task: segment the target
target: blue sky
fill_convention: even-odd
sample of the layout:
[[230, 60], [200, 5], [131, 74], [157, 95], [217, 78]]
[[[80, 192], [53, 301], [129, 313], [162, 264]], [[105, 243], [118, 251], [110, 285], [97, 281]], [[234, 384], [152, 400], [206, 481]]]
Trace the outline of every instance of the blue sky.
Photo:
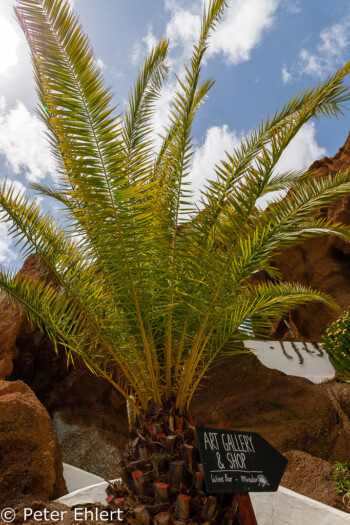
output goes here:
[[[243, 133], [249, 133], [267, 113], [303, 88], [324, 79], [349, 58], [350, 42], [350, 8], [348, 0], [334, 0], [333, 5], [327, 0], [231, 0], [229, 8], [211, 40], [203, 74], [217, 79], [205, 106], [200, 109], [194, 128], [194, 153], [191, 177], [195, 191], [211, 175], [213, 166], [238, 143]], [[157, 39], [164, 35], [170, 39], [171, 50], [169, 60], [172, 72], [182, 73], [184, 62], [189, 55], [198, 33], [203, 0], [71, 0], [72, 8], [79, 14], [83, 26], [90, 38], [107, 83], [112, 86], [122, 110], [126, 102], [128, 91], [147, 52]], [[52, 184], [56, 179], [55, 167], [45, 142], [42, 125], [35, 115], [36, 95], [27, 45], [12, 15], [14, 0], [0, 0], [0, 181], [6, 178], [16, 181], [18, 188], [28, 192], [28, 181], [40, 180]], [[350, 128], [349, 112], [342, 118], [309, 123], [301, 130], [280, 161], [280, 169], [305, 169], [315, 160], [325, 155], [333, 156], [345, 140]], [[7, 225], [0, 222], [0, 263], [17, 268], [21, 265], [16, 248], [7, 234]], [[165, 87], [155, 120], [155, 127], [159, 132], [165, 123], [169, 101], [175, 85], [175, 74], [170, 74], [168, 83]], [[41, 200], [42, 210], [50, 210], [50, 203]]]

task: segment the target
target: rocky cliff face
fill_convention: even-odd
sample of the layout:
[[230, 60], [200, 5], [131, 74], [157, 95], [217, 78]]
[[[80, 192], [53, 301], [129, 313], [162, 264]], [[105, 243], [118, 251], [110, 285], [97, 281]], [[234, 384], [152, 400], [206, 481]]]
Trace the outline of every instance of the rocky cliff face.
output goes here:
[[[332, 236], [327, 236], [302, 243], [284, 251], [274, 259], [285, 281], [298, 282], [322, 291], [332, 296], [341, 308], [337, 312], [316, 303], [311, 303], [291, 312], [288, 319], [277, 321], [271, 334], [271, 339], [293, 340], [293, 335], [299, 340], [314, 340], [319, 341], [329, 323], [337, 319], [342, 312], [350, 305], [350, 245]], [[333, 158], [325, 157], [313, 163], [309, 170], [316, 170], [320, 176], [350, 169], [350, 132], [344, 145]], [[333, 203], [331, 207], [321, 210], [321, 215], [330, 220], [350, 225], [350, 194], [346, 197]]]
[[[5, 294], [0, 293], [0, 380], [6, 379], [13, 371], [13, 360], [19, 358], [19, 350], [17, 344], [17, 337], [20, 332], [24, 336], [31, 336], [38, 330], [28, 322], [24, 313], [19, 308], [15, 308], [8, 300]], [[34, 254], [28, 257], [20, 271], [20, 275], [36, 279], [42, 278], [43, 272], [43, 268], [40, 264], [38, 259]]]

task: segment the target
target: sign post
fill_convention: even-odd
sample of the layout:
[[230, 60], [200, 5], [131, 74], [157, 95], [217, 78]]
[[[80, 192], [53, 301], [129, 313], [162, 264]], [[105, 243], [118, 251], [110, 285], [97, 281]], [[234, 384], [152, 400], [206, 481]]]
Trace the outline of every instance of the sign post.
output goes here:
[[288, 460], [257, 433], [224, 429], [196, 427], [198, 444], [205, 480], [207, 492], [220, 492], [235, 493], [240, 512], [244, 525], [256, 525], [256, 520], [248, 492], [273, 492], [277, 491]]

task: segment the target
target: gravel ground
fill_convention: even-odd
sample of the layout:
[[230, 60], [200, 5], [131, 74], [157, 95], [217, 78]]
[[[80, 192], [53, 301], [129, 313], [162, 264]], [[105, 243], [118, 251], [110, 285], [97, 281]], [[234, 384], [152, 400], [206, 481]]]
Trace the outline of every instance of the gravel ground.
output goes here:
[[99, 432], [95, 429], [90, 427], [84, 428], [77, 425], [68, 424], [63, 421], [59, 412], [55, 412], [53, 419], [57, 433], [63, 462], [92, 473], [106, 479], [113, 479], [117, 477], [117, 466], [120, 460], [120, 448], [102, 440]]

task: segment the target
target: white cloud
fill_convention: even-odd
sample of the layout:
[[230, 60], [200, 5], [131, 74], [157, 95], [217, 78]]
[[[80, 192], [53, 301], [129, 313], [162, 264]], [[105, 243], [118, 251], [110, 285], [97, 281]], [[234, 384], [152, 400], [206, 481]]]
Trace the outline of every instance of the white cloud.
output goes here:
[[283, 153], [275, 169], [280, 172], [291, 170], [305, 170], [316, 160], [328, 154], [325, 148], [319, 146], [317, 142], [315, 123], [306, 123], [301, 129]]
[[146, 44], [147, 52], [149, 52], [155, 47], [157, 43], [157, 39], [154, 34], [152, 26], [151, 25], [148, 29], [148, 32], [145, 37], [143, 37], [142, 41]]
[[292, 2], [289, 0], [282, 0], [281, 4], [286, 10], [288, 12], [292, 14], [299, 14], [302, 10], [299, 0], [293, 0], [293, 2]]
[[0, 154], [4, 156], [11, 169], [17, 174], [23, 169], [28, 180], [32, 181], [36, 181], [43, 178], [48, 174], [55, 177], [55, 168], [53, 159], [50, 153], [48, 145], [43, 132], [45, 128], [38, 118], [29, 112], [22, 102], [18, 101], [16, 107], [7, 112], [4, 98], [0, 96]]
[[[274, 15], [280, 0], [235, 0], [226, 11], [224, 19], [217, 27], [210, 40], [207, 56], [209, 58], [221, 53], [229, 64], [237, 64], [245, 60], [249, 60], [252, 49], [259, 44], [265, 31], [273, 25]], [[190, 3], [179, 0], [164, 0], [165, 10], [169, 11], [171, 15], [166, 27], [165, 35], [170, 41], [170, 51], [169, 64], [176, 72], [179, 77], [183, 77], [184, 69], [183, 64], [191, 55], [193, 46], [198, 40], [200, 29], [203, 5], [208, 4], [208, 0], [195, 0]], [[157, 133], [161, 133], [166, 123], [173, 94], [177, 86], [176, 79], [171, 78], [163, 89], [154, 119], [155, 128]], [[156, 39], [151, 26], [146, 36], [134, 45], [131, 59], [135, 65], [139, 60], [155, 43]]]
[[107, 68], [106, 66], [101, 58], [98, 58], [96, 61], [96, 65], [102, 70]]
[[[224, 19], [217, 26], [211, 37], [206, 57], [209, 58], [221, 53], [228, 62], [234, 65], [250, 59], [252, 49], [259, 44], [265, 31], [273, 25], [275, 12], [281, 0], [234, 0], [224, 14]], [[170, 40], [171, 46], [176, 48], [182, 46], [181, 60], [187, 56], [198, 39], [200, 28], [203, 5], [209, 2], [197, 1], [192, 3], [190, 8], [186, 2], [186, 9], [177, 0], [165, 0], [165, 9], [171, 11], [171, 16], [166, 28], [166, 35]]]
[[338, 54], [339, 50], [344, 50], [349, 44], [349, 38], [348, 31], [350, 24], [350, 19], [341, 24], [335, 24], [332, 26], [323, 30], [320, 35], [321, 43], [318, 47], [319, 51], [334, 54]]
[[143, 49], [143, 47], [141, 43], [140, 42], [136, 42], [133, 46], [131, 57], [131, 61], [135, 66], [138, 62], [142, 53]]
[[235, 64], [249, 60], [251, 55], [251, 51], [259, 44], [263, 36], [264, 32], [272, 26], [274, 21], [274, 15], [279, 4], [279, 0], [237, 0], [231, 3], [224, 19], [218, 26], [211, 39], [208, 51], [209, 57], [219, 53], [223, 54], [228, 63]]
[[299, 56], [299, 74], [306, 74], [314, 76], [321, 76], [323, 72], [325, 66], [324, 62], [323, 57], [321, 57], [311, 53], [305, 49], [301, 49]]
[[[165, 0], [165, 9], [171, 12], [171, 17], [166, 26], [165, 35], [170, 42], [170, 53], [168, 59], [168, 64], [178, 77], [182, 78], [184, 71], [184, 62], [188, 60], [192, 53], [192, 47], [198, 39], [200, 28], [200, 15], [185, 9], [175, 0]], [[160, 98], [159, 98], [153, 120], [156, 137], [156, 145], [159, 147], [162, 141], [158, 134], [164, 135], [164, 128], [168, 123], [169, 112], [174, 93], [178, 87], [178, 81], [173, 74], [168, 81], [163, 87]], [[156, 39], [150, 27], [148, 33], [142, 40], [148, 51], [155, 44]], [[192, 8], [196, 13], [200, 11], [201, 0], [193, 3]], [[142, 48], [138, 48], [139, 53]]]
[[162, 141], [158, 134], [164, 136], [164, 128], [168, 123], [169, 111], [174, 91], [176, 88], [176, 83], [168, 83], [162, 90], [161, 95], [157, 102], [156, 110], [153, 117], [153, 124], [156, 136], [156, 143], [159, 147]]
[[12, 241], [8, 234], [8, 226], [5, 222], [0, 222], [0, 264], [4, 265], [9, 262], [15, 258], [15, 254], [12, 249]]
[[14, 26], [4, 17], [0, 16], [0, 75], [9, 76], [11, 72], [18, 63], [19, 59], [18, 54], [18, 50], [20, 43], [20, 38]]
[[152, 49], [157, 43], [157, 39], [154, 34], [152, 26], [149, 26], [147, 34], [141, 39], [141, 42], [137, 42], [134, 44], [131, 57], [132, 63], [136, 65], [143, 56], [149, 53]]
[[234, 148], [240, 144], [240, 135], [234, 130], [231, 132], [226, 124], [220, 127], [215, 125], [207, 130], [205, 139], [203, 144], [195, 150], [190, 177], [194, 194], [196, 201], [200, 195], [199, 191], [206, 184], [206, 180], [216, 179], [215, 169], [215, 165], [226, 158], [225, 152], [232, 153]]
[[319, 43], [312, 49], [302, 48], [296, 61], [292, 68], [296, 75], [300, 76], [304, 74], [319, 77], [331, 73], [345, 61], [350, 48], [350, 16], [347, 16], [341, 23], [337, 23], [322, 30], [319, 36]]
[[191, 53], [192, 47], [198, 39], [200, 31], [201, 21], [199, 14], [194, 14], [188, 10], [176, 7], [172, 7], [172, 15], [166, 27], [166, 37], [170, 40], [170, 44], [172, 48], [179, 46], [183, 47], [180, 60], [182, 61], [184, 57], [188, 57]]
[[287, 83], [291, 80], [292, 76], [291, 74], [285, 66], [282, 69], [282, 79], [283, 83]]

